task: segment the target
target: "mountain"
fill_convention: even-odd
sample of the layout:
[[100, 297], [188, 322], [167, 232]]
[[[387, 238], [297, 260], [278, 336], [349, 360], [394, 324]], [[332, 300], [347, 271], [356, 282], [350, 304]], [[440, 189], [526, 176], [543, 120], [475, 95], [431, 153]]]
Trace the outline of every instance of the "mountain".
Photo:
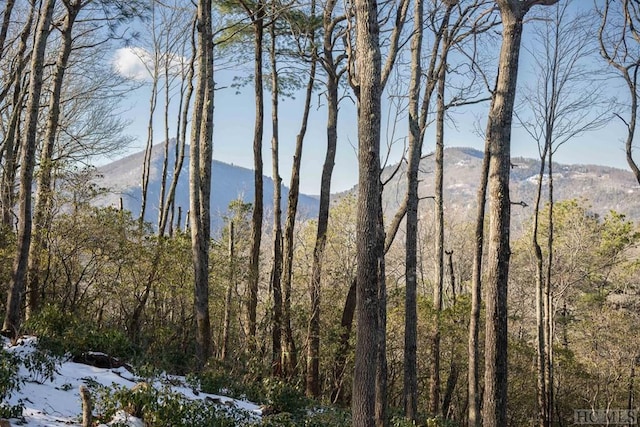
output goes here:
[[[568, 165], [554, 163], [554, 200], [582, 199], [591, 207], [591, 211], [602, 216], [613, 210], [623, 213], [636, 222], [640, 221], [640, 187], [631, 172], [615, 168], [595, 165]], [[482, 164], [483, 152], [469, 148], [452, 147], [445, 150], [444, 161], [445, 215], [456, 215], [460, 219], [474, 220], [476, 195]], [[122, 196], [124, 208], [132, 211], [135, 218], [139, 215], [141, 199], [141, 181], [144, 152], [139, 152], [101, 167], [97, 171], [103, 176], [95, 183], [113, 190], [98, 202], [104, 206], [118, 206]], [[213, 160], [212, 169], [212, 196], [211, 200], [212, 226], [214, 230], [222, 225], [222, 218], [230, 202], [240, 197], [246, 202], [253, 202], [253, 170]], [[512, 159], [510, 190], [511, 200], [515, 203], [523, 202], [526, 206], [513, 205], [512, 210], [512, 230], [517, 233], [521, 225], [531, 218], [540, 164], [539, 160], [518, 157]], [[381, 178], [386, 182], [383, 198], [383, 206], [386, 217], [391, 218], [395, 213], [404, 196], [406, 189], [406, 163], [386, 167]], [[145, 219], [153, 224], [157, 223], [157, 209], [163, 154], [163, 145], [155, 145], [152, 151], [148, 204]], [[434, 203], [429, 197], [434, 195], [434, 158], [431, 154], [421, 161], [419, 177], [419, 195], [424, 198], [420, 206], [425, 218], [432, 218], [430, 208]], [[176, 193], [176, 205], [182, 207], [182, 225], [189, 205], [188, 184], [188, 159], [189, 149], [187, 145], [185, 159]], [[318, 199], [312, 196], [300, 194], [299, 213], [305, 217], [316, 217], [318, 208]], [[264, 176], [264, 192], [265, 212], [272, 212], [273, 180]], [[283, 186], [282, 209], [286, 208], [288, 189]], [[349, 191], [334, 195], [334, 200], [356, 191], [356, 187]], [[173, 163], [173, 155], [169, 155], [170, 170]]]
[[[613, 210], [624, 214], [636, 222], [640, 221], [640, 187], [631, 172], [615, 168], [595, 165], [571, 165], [553, 163], [554, 200], [582, 199], [589, 206], [591, 211], [602, 216]], [[467, 219], [471, 219], [475, 214], [476, 197], [482, 164], [483, 152], [474, 149], [453, 147], [445, 149], [444, 158], [444, 188], [445, 214], [453, 212], [463, 212]], [[513, 203], [524, 202], [527, 206], [512, 205], [512, 221], [514, 230], [531, 217], [533, 208], [540, 164], [539, 160], [518, 157], [512, 159], [510, 186], [510, 196]], [[406, 190], [406, 164], [386, 167], [383, 173], [383, 181], [388, 180], [383, 196], [383, 208], [387, 217], [392, 217], [403, 198]], [[435, 164], [434, 157], [430, 155], [421, 160], [419, 176], [419, 196], [427, 198], [434, 195], [434, 176]], [[428, 199], [421, 201], [421, 208], [433, 206], [433, 200]], [[548, 179], [548, 174], [543, 179]]]
[[[134, 218], [139, 216], [141, 208], [141, 197], [142, 193], [141, 182], [144, 158], [144, 150], [97, 168], [100, 176], [96, 181], [97, 185], [110, 189], [109, 193], [99, 199], [96, 203], [101, 206], [119, 206], [122, 196], [123, 207], [132, 212]], [[212, 230], [219, 229], [223, 223], [223, 218], [230, 202], [239, 198], [248, 203], [252, 203], [254, 196], [254, 174], [253, 170], [214, 160], [212, 164], [211, 210]], [[144, 219], [153, 224], [157, 224], [159, 198], [164, 154], [164, 144], [157, 144], [152, 149], [150, 175], [148, 190], [147, 206]], [[185, 149], [185, 158], [176, 189], [176, 206], [182, 208], [182, 226], [185, 222], [185, 217], [189, 207], [189, 145]], [[318, 199], [312, 196], [300, 194], [298, 206], [299, 215], [306, 217], [316, 217], [318, 208]], [[265, 209], [267, 215], [273, 211], [273, 180], [265, 175], [263, 184]], [[167, 189], [171, 181], [174, 161], [175, 141], [170, 143], [169, 172], [167, 179]], [[282, 186], [282, 209], [286, 209], [289, 188]]]

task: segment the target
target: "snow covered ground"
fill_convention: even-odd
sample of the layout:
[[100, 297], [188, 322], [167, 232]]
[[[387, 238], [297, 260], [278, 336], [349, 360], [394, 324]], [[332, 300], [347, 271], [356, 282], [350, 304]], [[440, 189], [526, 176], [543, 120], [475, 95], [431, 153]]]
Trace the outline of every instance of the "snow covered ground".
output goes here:
[[[28, 369], [25, 365], [33, 365], [29, 360], [43, 362], [42, 358], [28, 357], [36, 353], [36, 337], [24, 337], [19, 340], [16, 346], [11, 346], [8, 340], [3, 338], [2, 345], [6, 351], [20, 357], [22, 361], [19, 374], [22, 381], [19, 391], [11, 393], [7, 403], [11, 405], [24, 404], [23, 412], [24, 422], [19, 424], [30, 427], [51, 426], [81, 426], [82, 406], [79, 390], [79, 386], [96, 383], [109, 387], [118, 386], [131, 388], [142, 381], [147, 381], [156, 389], [163, 389], [180, 394], [191, 400], [205, 400], [212, 405], [216, 405], [232, 413], [236, 411], [243, 414], [244, 418], [259, 420], [261, 415], [261, 408], [253, 403], [223, 396], [200, 393], [189, 387], [184, 377], [164, 375], [152, 380], [137, 378], [124, 367], [113, 369], [103, 369], [62, 359], [54, 364], [40, 366], [40, 369]], [[142, 421], [119, 410], [116, 418], [109, 423], [123, 423], [133, 426], [143, 426]], [[12, 425], [17, 425], [20, 420], [12, 419]]]

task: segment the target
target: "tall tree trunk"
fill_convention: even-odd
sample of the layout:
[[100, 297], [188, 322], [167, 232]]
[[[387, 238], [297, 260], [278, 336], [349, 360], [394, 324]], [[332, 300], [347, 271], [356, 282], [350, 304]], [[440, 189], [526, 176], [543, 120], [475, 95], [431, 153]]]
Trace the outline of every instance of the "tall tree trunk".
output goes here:
[[553, 297], [551, 289], [553, 257], [554, 227], [553, 215], [554, 201], [553, 188], [553, 150], [549, 149], [548, 154], [549, 181], [548, 192], [549, 201], [548, 220], [547, 252], [547, 261], [545, 278], [544, 283], [544, 323], [545, 329], [544, 333], [545, 377], [545, 395], [547, 425], [551, 427], [553, 420], [553, 405], [554, 401], [553, 384], [553, 350], [554, 320]]
[[199, 0], [197, 14], [198, 43], [197, 48], [198, 78], [194, 103], [194, 114], [191, 135], [190, 172], [190, 226], [194, 267], [196, 335], [196, 358], [199, 364], [199, 368], [203, 367], [211, 352], [211, 332], [209, 312], [209, 277], [210, 203], [212, 149], [213, 119], [213, 53], [211, 0]]
[[418, 194], [418, 173], [421, 154], [422, 133], [420, 128], [419, 115], [420, 82], [422, 77], [421, 57], [422, 53], [423, 27], [422, 23], [424, 11], [424, 5], [422, 0], [415, 0], [414, 11], [414, 31], [411, 44], [411, 77], [409, 91], [409, 156], [407, 170], [406, 238], [405, 265], [406, 288], [405, 295], [404, 369], [403, 392], [404, 414], [408, 420], [416, 421], [418, 413], [417, 354], [417, 242], [418, 208], [419, 203]]
[[33, 217], [33, 230], [31, 243], [29, 249], [29, 256], [27, 280], [27, 303], [25, 313], [27, 319], [39, 309], [42, 292], [39, 273], [41, 257], [46, 245], [47, 232], [51, 219], [53, 172], [54, 168], [53, 156], [60, 115], [60, 101], [63, 83], [73, 42], [72, 35], [73, 26], [83, 3], [72, 4], [64, 3], [67, 11], [62, 28], [62, 42], [56, 63], [49, 102], [49, 115], [40, 156], [40, 167], [36, 187], [36, 194]]
[[[429, 395], [429, 412], [434, 415], [438, 415], [440, 400], [440, 313], [442, 309], [442, 299], [444, 275], [444, 214], [443, 191], [444, 165], [444, 121], [446, 110], [444, 99], [446, 76], [446, 66], [440, 66], [438, 76], [438, 85], [436, 107], [436, 141], [435, 162], [436, 166], [435, 175], [435, 224], [436, 232], [435, 253], [436, 261], [435, 270], [436, 274], [433, 292], [433, 303], [434, 313], [433, 334], [431, 338], [431, 365]], [[444, 28], [440, 64], [446, 64], [449, 45], [448, 30], [443, 23]]]
[[485, 386], [483, 412], [484, 416], [484, 427], [501, 427], [507, 425], [507, 294], [510, 251], [509, 245], [510, 227], [510, 208], [509, 185], [511, 128], [520, 50], [524, 12], [524, 5], [519, 1], [505, 1], [498, 1], [503, 26], [498, 75], [489, 113], [486, 134], [486, 145], [490, 152], [489, 165], [489, 212], [490, 216], [486, 292], [485, 380]]
[[277, 376], [282, 376], [282, 314], [283, 304], [281, 280], [282, 276], [282, 225], [281, 202], [281, 178], [279, 174], [279, 145], [278, 106], [279, 86], [276, 56], [276, 36], [275, 25], [270, 25], [270, 32], [271, 41], [269, 50], [271, 67], [272, 105], [271, 111], [272, 117], [272, 168], [274, 188], [273, 203], [273, 263], [271, 273], [271, 287], [273, 295], [272, 350], [272, 375]]
[[324, 8], [323, 17], [323, 27], [325, 31], [323, 38], [323, 59], [321, 63], [326, 71], [327, 123], [326, 133], [327, 137], [327, 148], [322, 172], [316, 237], [314, 247], [311, 279], [310, 282], [311, 312], [308, 326], [307, 337], [309, 343], [307, 350], [305, 391], [308, 396], [316, 397], [320, 395], [319, 361], [320, 343], [320, 309], [322, 264], [326, 242], [330, 202], [332, 173], [334, 168], [337, 143], [338, 104], [339, 100], [338, 91], [339, 77], [336, 64], [333, 55], [333, 32], [328, 29], [335, 29], [334, 21], [332, 16], [336, 1], [329, 0]]
[[[301, 128], [296, 138], [296, 143], [293, 161], [284, 234], [283, 277], [284, 304], [283, 311], [283, 322], [285, 350], [283, 356], [283, 363], [287, 376], [292, 377], [295, 373], [297, 365], [297, 354], [291, 326], [291, 289], [294, 243], [294, 232], [299, 194], [300, 173], [303, 144], [306, 133], [315, 79], [317, 60], [317, 50], [313, 48], [309, 78], [307, 84]], [[315, 2], [312, 2], [312, 15], [315, 15]]]
[[[193, 79], [195, 72], [195, 57], [193, 54], [190, 59], [186, 79], [186, 88], [180, 100], [180, 105], [178, 109], [180, 116], [178, 119], [177, 128], [175, 154], [175, 159], [172, 178], [163, 210], [162, 220], [159, 226], [159, 234], [162, 235], [167, 227], [167, 222], [170, 216], [169, 227], [169, 234], [172, 235], [173, 220], [173, 216], [175, 205], [175, 194], [184, 161], [185, 151], [187, 126], [190, 101], [193, 94]], [[195, 30], [195, 21], [192, 27], [191, 46], [192, 50], [196, 51]], [[181, 207], [178, 207], [179, 211], [177, 229], [180, 229], [181, 212]]]
[[15, 337], [19, 334], [21, 319], [20, 306], [24, 292], [32, 230], [32, 192], [33, 175], [35, 164], [35, 156], [38, 142], [37, 131], [40, 102], [43, 81], [44, 63], [47, 40], [50, 32], [55, 0], [45, 0], [41, 9], [32, 52], [29, 85], [29, 96], [26, 107], [25, 128], [24, 139], [21, 145], [20, 156], [20, 179], [17, 248], [8, 294], [3, 328], [10, 336]]
[[257, 10], [252, 15], [252, 21], [254, 29], [254, 85], [255, 107], [255, 117], [253, 147], [254, 163], [254, 197], [252, 219], [251, 248], [249, 266], [249, 296], [247, 304], [247, 310], [248, 344], [247, 349], [249, 354], [253, 353], [256, 347], [256, 323], [259, 275], [259, 263], [263, 214], [263, 180], [262, 143], [264, 119], [264, 100], [262, 76], [263, 68], [262, 58], [264, 29], [263, 27], [265, 14], [264, 3], [260, 0], [257, 5]]
[[[157, 104], [158, 93], [159, 67], [158, 51], [154, 52], [154, 59], [153, 70], [151, 70], [152, 83], [151, 90], [151, 95], [149, 101], [149, 113], [147, 127], [147, 138], [143, 162], [143, 170], [141, 180], [141, 207], [139, 219], [141, 226], [144, 221], [148, 199], [148, 187], [150, 178], [152, 153], [153, 148], [154, 116]], [[155, 29], [153, 29], [154, 45], [157, 45], [155, 38]]]
[[380, 165], [381, 80], [381, 60], [377, 3], [371, 0], [356, 0], [355, 5], [356, 31], [356, 52], [355, 63], [357, 71], [356, 92], [358, 96], [358, 136], [359, 148], [358, 152], [359, 168], [357, 222], [357, 335], [352, 395], [352, 418], [354, 427], [367, 427], [379, 424], [380, 420], [376, 419], [376, 379], [379, 361], [380, 304], [379, 297], [382, 264], [384, 255], [384, 240], [379, 238], [384, 233], [379, 229], [382, 215], [381, 198]]
[[480, 314], [482, 302], [482, 262], [484, 246], [484, 229], [486, 202], [486, 196], [488, 184], [489, 165], [491, 153], [486, 144], [484, 153], [479, 186], [477, 194], [476, 219], [474, 237], [474, 250], [471, 292], [471, 308], [469, 328], [468, 353], [468, 427], [477, 427], [481, 426], [480, 375], [479, 362], [480, 364], [479, 345]]
[[541, 156], [541, 163], [538, 178], [534, 208], [532, 242], [536, 259], [536, 318], [537, 344], [536, 348], [537, 352], [537, 395], [539, 427], [548, 427], [548, 418], [547, 414], [545, 373], [546, 371], [545, 363], [546, 359], [545, 354], [545, 331], [543, 293], [544, 284], [543, 255], [541, 247], [538, 240], [538, 232], [540, 208], [542, 193], [542, 186], [545, 169], [547, 153], [549, 146], [545, 143]]

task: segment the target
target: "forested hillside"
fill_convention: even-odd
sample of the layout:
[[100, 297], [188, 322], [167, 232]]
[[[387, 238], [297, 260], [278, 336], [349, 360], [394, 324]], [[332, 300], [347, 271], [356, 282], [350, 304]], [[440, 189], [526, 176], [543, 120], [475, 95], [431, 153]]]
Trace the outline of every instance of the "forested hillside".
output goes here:
[[[633, 0], [392, 0], [312, 1], [242, 0], [8, 0], [0, 5], [0, 276], [3, 346], [0, 352], [0, 424], [36, 423], [94, 425], [91, 419], [111, 425], [422, 426], [542, 427], [637, 422], [640, 302], [640, 186], [635, 149], [640, 11]], [[100, 378], [116, 375], [132, 387], [111, 386], [90, 377], [62, 380], [63, 372], [91, 372], [70, 363], [101, 365]], [[69, 399], [62, 408], [36, 408], [25, 392], [48, 388]], [[570, 164], [565, 159], [597, 144], [595, 165]], [[232, 152], [253, 168], [232, 167], [215, 156]], [[358, 179], [335, 190], [341, 167]], [[596, 165], [613, 153], [626, 170]], [[532, 146], [533, 158], [514, 157], [515, 147]], [[144, 130], [140, 138], [126, 136], [132, 126]], [[249, 413], [224, 407], [245, 402]], [[316, 184], [313, 198], [300, 190]]]

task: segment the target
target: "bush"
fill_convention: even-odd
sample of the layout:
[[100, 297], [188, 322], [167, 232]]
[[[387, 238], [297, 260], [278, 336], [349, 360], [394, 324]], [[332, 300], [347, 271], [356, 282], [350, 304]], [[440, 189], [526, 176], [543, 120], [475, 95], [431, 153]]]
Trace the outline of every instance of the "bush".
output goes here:
[[95, 387], [95, 384], [90, 384], [96, 391], [99, 397], [96, 401], [96, 409], [98, 421], [105, 423], [110, 421], [119, 410], [124, 410], [128, 414], [142, 419], [147, 426], [233, 427], [247, 422], [249, 417], [236, 410], [232, 415], [225, 410], [205, 401], [199, 400], [191, 400], [179, 393], [173, 392], [169, 388], [157, 389], [148, 383], [143, 382], [130, 389], [122, 387], [111, 389], [101, 386]]
[[56, 305], [46, 305], [38, 313], [31, 317], [25, 325], [25, 330], [34, 335], [38, 336], [39, 347], [49, 350], [55, 354], [61, 356], [69, 353], [74, 357], [88, 351], [99, 351], [115, 357], [130, 359], [135, 355], [136, 349], [125, 334], [115, 329], [97, 329], [91, 326], [91, 322], [84, 322], [75, 315], [63, 312]]
[[16, 405], [10, 405], [6, 402], [14, 391], [19, 391], [21, 386], [22, 382], [18, 374], [19, 370], [20, 361], [18, 357], [0, 348], [0, 418], [17, 418], [21, 416], [24, 406], [21, 402]]
[[306, 411], [308, 401], [302, 392], [293, 386], [280, 379], [274, 378], [265, 378], [263, 381], [263, 386], [268, 403], [274, 413], [290, 413], [294, 418], [298, 419], [303, 416]]

